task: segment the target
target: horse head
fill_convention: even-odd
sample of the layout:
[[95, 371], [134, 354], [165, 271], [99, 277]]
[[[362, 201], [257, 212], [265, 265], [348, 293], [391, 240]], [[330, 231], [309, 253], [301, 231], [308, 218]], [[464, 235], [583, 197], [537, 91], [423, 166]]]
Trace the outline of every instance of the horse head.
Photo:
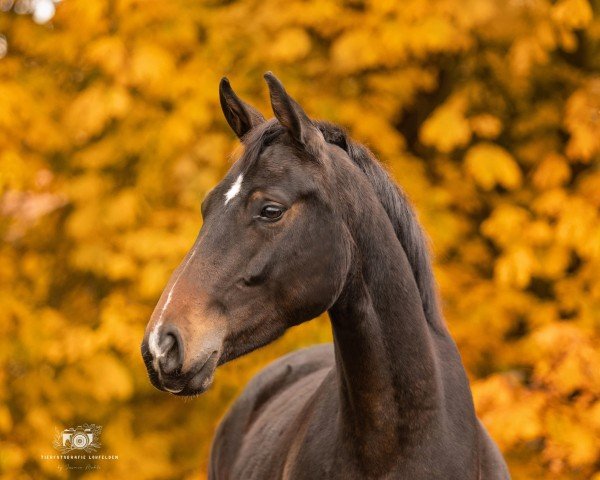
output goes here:
[[237, 97], [226, 78], [220, 83], [220, 101], [226, 120], [244, 145], [244, 153], [222, 180], [206, 197], [201, 208], [203, 223], [194, 244], [170, 279], [148, 323], [142, 346], [142, 353], [152, 382], [157, 388], [179, 395], [193, 395], [204, 392], [211, 384], [217, 366], [266, 344], [281, 336], [287, 328], [316, 317], [331, 307], [343, 288], [351, 263], [352, 240], [340, 214], [340, 194], [345, 191], [338, 175], [334, 174], [334, 162], [352, 164], [343, 149], [325, 139], [317, 124], [311, 120], [274, 75], [266, 73], [275, 120], [266, 121], [260, 113]]

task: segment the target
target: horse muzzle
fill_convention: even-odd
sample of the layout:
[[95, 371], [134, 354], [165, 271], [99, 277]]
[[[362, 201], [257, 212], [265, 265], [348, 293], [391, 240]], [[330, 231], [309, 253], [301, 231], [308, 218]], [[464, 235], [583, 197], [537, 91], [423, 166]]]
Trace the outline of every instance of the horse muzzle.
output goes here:
[[160, 390], [181, 396], [189, 396], [201, 394], [209, 388], [214, 378], [214, 374], [220, 358], [220, 349], [213, 346], [206, 346], [197, 353], [186, 352], [185, 344], [177, 327], [171, 324], [165, 326], [158, 331], [154, 331], [145, 337], [141, 345], [142, 355], [152, 384]]

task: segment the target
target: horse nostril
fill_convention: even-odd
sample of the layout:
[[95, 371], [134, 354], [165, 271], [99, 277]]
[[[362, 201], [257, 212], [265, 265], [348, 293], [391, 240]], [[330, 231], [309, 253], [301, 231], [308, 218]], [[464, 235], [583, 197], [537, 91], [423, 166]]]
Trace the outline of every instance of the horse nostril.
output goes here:
[[168, 333], [163, 337], [162, 341], [159, 346], [162, 352], [166, 352], [169, 351], [176, 342], [176, 339], [174, 335], [170, 333]]
[[159, 366], [162, 373], [168, 375], [172, 374], [181, 368], [183, 361], [183, 349], [181, 340], [178, 332], [174, 329], [168, 329], [163, 335], [159, 344], [160, 351]]

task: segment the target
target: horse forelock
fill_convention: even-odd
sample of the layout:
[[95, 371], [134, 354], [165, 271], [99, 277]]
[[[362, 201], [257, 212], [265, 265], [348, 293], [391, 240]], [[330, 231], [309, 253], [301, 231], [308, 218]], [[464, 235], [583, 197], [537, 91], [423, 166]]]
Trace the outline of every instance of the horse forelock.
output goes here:
[[284, 128], [276, 119], [272, 119], [257, 126], [248, 132], [242, 141], [244, 147], [244, 151], [240, 160], [242, 163], [242, 174], [248, 172], [257, 162], [264, 148], [271, 144], [281, 135], [285, 132]]

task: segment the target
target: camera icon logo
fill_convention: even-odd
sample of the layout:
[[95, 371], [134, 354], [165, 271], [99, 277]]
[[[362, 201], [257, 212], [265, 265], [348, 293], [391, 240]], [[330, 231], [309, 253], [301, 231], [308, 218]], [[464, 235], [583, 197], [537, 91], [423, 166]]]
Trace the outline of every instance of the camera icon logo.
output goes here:
[[67, 453], [74, 450], [82, 450], [89, 453], [94, 452], [100, 448], [100, 434], [103, 427], [93, 424], [85, 424], [75, 427], [68, 428], [60, 432], [56, 432], [54, 443], [54, 447], [62, 453]]

